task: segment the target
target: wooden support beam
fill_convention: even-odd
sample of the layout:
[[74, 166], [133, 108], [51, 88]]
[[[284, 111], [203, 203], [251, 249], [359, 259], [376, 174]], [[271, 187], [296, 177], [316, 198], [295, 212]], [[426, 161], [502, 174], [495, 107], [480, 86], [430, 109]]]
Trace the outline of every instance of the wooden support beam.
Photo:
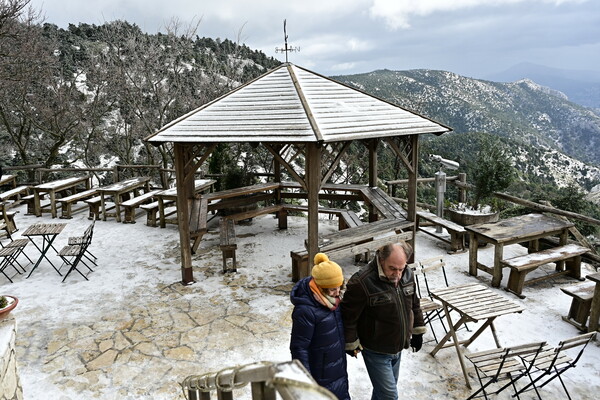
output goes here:
[[188, 198], [190, 195], [188, 187], [186, 183], [186, 173], [185, 166], [188, 165], [190, 155], [186, 148], [185, 144], [175, 143], [174, 148], [176, 177], [177, 193], [177, 202], [178, 226], [180, 237], [181, 266], [182, 278], [182, 284], [186, 285], [194, 282], [191, 260], [191, 253], [189, 225], [189, 221]]
[[306, 169], [308, 193], [308, 228], [307, 247], [309, 260], [309, 264], [312, 265], [312, 261], [318, 250], [318, 219], [319, 195], [321, 179], [321, 148], [320, 144], [314, 143], [307, 144], [307, 152]]

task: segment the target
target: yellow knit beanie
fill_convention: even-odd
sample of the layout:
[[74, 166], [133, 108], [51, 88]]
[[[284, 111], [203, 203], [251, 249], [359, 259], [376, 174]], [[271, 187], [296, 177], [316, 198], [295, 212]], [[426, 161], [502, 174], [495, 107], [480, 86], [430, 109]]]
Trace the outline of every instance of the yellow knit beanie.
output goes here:
[[343, 273], [341, 268], [337, 263], [330, 261], [327, 255], [323, 253], [317, 253], [314, 258], [314, 266], [312, 269], [312, 277], [314, 278], [317, 285], [322, 288], [336, 288], [342, 286], [344, 278], [343, 277]]

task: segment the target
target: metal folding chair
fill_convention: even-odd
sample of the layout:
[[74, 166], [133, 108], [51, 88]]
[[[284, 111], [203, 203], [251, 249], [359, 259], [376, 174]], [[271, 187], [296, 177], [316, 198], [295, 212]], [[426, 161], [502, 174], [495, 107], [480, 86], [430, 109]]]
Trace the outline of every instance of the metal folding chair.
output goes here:
[[[5, 267], [9, 264], [15, 268], [19, 274], [26, 271], [24, 267], [18, 260], [18, 258], [21, 254], [25, 256], [29, 262], [33, 264], [33, 262], [30, 258], [24, 251], [25, 248], [29, 242], [29, 239], [25, 238], [21, 239], [13, 239], [13, 238], [9, 229], [0, 222], [0, 230], [5, 230], [6, 232], [5, 236], [11, 241], [5, 244], [0, 241], [0, 248], [3, 249], [4, 258], [8, 263]], [[14, 264], [17, 264], [21, 270], [17, 269]], [[4, 250], [9, 248], [15, 251]]]
[[442, 256], [417, 261], [409, 266], [414, 270], [415, 277], [415, 281], [417, 288], [417, 293], [420, 299], [421, 307], [423, 312], [424, 322], [429, 326], [434, 338], [435, 342], [438, 343], [437, 335], [433, 326], [432, 322], [437, 319], [441, 323], [444, 333], [448, 333], [445, 325], [444, 318], [443, 308], [441, 304], [433, 300], [431, 293], [430, 283], [427, 275], [434, 273], [437, 278], [442, 278], [446, 288], [449, 286], [445, 269], [445, 262]]
[[[95, 224], [96, 219], [94, 218], [91, 224], [86, 230], [82, 236], [74, 236], [68, 238], [68, 245], [74, 246], [78, 246], [83, 244], [87, 239], [91, 245], [91, 243], [93, 236], [93, 231]], [[98, 266], [96, 262], [97, 258], [89, 249], [89, 244], [85, 249], [83, 256], [90, 262], [96, 266]], [[82, 258], [82, 262], [89, 267]]]
[[505, 380], [509, 381], [492, 393], [496, 395], [512, 385], [515, 395], [518, 400], [520, 392], [517, 389], [516, 382], [524, 376], [528, 376], [538, 356], [547, 342], [535, 342], [511, 347], [494, 349], [465, 355], [466, 358], [473, 363], [480, 383], [480, 388], [469, 396], [467, 400], [482, 396], [488, 400], [488, 393], [486, 390], [491, 385]]
[[[556, 348], [549, 346], [545, 346], [542, 351], [533, 363], [534, 368], [529, 375], [537, 375], [530, 383], [518, 391], [517, 394], [532, 390], [535, 390], [539, 397], [538, 389], [542, 388], [547, 384], [557, 378], [558, 378], [566, 394], [568, 399], [572, 399], [561, 376], [566, 371], [576, 366], [589, 342], [595, 337], [596, 332], [590, 332], [585, 334], [579, 335], [560, 342]], [[574, 358], [567, 354], [566, 350], [580, 348]], [[525, 362], [531, 362], [531, 356], [527, 355], [522, 357]], [[537, 383], [545, 378], [543, 383], [537, 385]]]
[[85, 255], [88, 253], [91, 254], [88, 249], [91, 244], [93, 235], [93, 231], [95, 219], [86, 230], [82, 236], [76, 238], [76, 244], [69, 244], [63, 247], [58, 253], [59, 257], [63, 260], [63, 263], [59, 269], [68, 264], [69, 268], [62, 281], [63, 283], [72, 271], [77, 271], [84, 279], [88, 280], [87, 276], [78, 268], [80, 263], [86, 266], [89, 271], [93, 273], [93, 269], [85, 262], [83, 258], [86, 257], [96, 266], [95, 260]]

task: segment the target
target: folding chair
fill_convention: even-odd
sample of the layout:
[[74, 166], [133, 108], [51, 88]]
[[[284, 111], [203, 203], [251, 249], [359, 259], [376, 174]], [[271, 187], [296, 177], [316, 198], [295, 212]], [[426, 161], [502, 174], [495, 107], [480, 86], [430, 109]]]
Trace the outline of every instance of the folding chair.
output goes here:
[[9, 248], [8, 247], [0, 249], [0, 271], [12, 284], [13, 282], [11, 278], [5, 271], [8, 266], [12, 266], [20, 275], [21, 272], [15, 265], [14, 261], [16, 257], [16, 253], [18, 252], [18, 248]]
[[11, 261], [10, 262], [17, 271], [17, 272], [22, 273], [14, 265], [14, 263], [18, 264], [22, 271], [22, 272], [26, 272], [25, 268], [19, 263], [18, 258], [21, 254], [25, 256], [29, 262], [33, 264], [33, 261], [29, 257], [24, 251], [25, 248], [29, 242], [28, 238], [17, 239], [13, 239], [12, 235], [10, 231], [6, 225], [0, 222], [0, 230], [6, 230], [5, 236], [11, 241], [7, 244], [3, 244], [0, 240], [0, 248], [4, 249], [7, 248], [12, 248], [16, 249], [14, 252], [6, 251], [2, 254], [6, 254], [5, 258], [6, 257], [10, 257]]
[[63, 263], [59, 269], [68, 264], [69, 268], [62, 281], [63, 283], [72, 271], [77, 271], [84, 279], [88, 280], [87, 276], [78, 268], [79, 264], [81, 263], [86, 266], [89, 271], [93, 273], [93, 269], [82, 259], [86, 257], [96, 266], [94, 259], [86, 256], [86, 253], [91, 254], [88, 249], [92, 241], [93, 231], [95, 220], [94, 220], [81, 237], [78, 237], [73, 241], [79, 244], [69, 244], [62, 248], [58, 253], [59, 257], [63, 260]]
[[[545, 346], [543, 350], [533, 363], [534, 369], [530, 375], [538, 375], [527, 385], [516, 393], [519, 394], [531, 390], [535, 390], [539, 397], [538, 389], [542, 388], [547, 384], [556, 378], [558, 378], [566, 394], [568, 399], [572, 399], [561, 376], [566, 371], [575, 367], [588, 344], [595, 336], [597, 332], [590, 332], [585, 334], [579, 335], [560, 342], [556, 348], [549, 346]], [[566, 350], [578, 348], [580, 349], [573, 359], [566, 353]], [[523, 356], [524, 362], [531, 362], [531, 356]], [[544, 382], [536, 386], [537, 383], [546, 377]]]
[[[91, 224], [86, 230], [82, 236], [74, 236], [68, 238], [68, 245], [80, 245], [84, 243], [87, 237], [91, 245], [91, 243], [93, 236], [93, 231], [95, 224], [96, 219], [94, 218]], [[85, 258], [96, 266], [97, 266], [96, 259], [97, 261], [97, 257], [89, 251], [89, 246], [87, 246], [84, 253]], [[83, 263], [87, 265], [82, 259]]]
[[415, 282], [417, 286], [417, 293], [420, 299], [421, 308], [423, 312], [424, 321], [430, 328], [434, 337], [435, 342], [438, 343], [437, 336], [433, 327], [432, 322], [437, 318], [440, 322], [446, 334], [447, 330], [444, 320], [443, 308], [441, 304], [434, 301], [431, 295], [430, 283], [428, 279], [428, 274], [435, 273], [438, 278], [443, 277], [443, 282], [447, 288], [449, 286], [445, 269], [445, 262], [442, 256], [418, 261], [410, 266], [413, 270], [415, 274]]
[[[470, 395], [467, 400], [482, 396], [488, 400], [488, 392], [485, 391], [490, 385], [501, 381], [508, 380], [508, 382], [492, 393], [496, 395], [512, 385], [516, 397], [520, 400], [518, 391], [515, 383], [524, 376], [528, 376], [538, 356], [547, 342], [535, 342], [511, 347], [494, 349], [465, 355], [466, 358], [473, 363], [480, 383], [480, 388]], [[529, 362], [524, 362], [525, 356], [528, 356]]]

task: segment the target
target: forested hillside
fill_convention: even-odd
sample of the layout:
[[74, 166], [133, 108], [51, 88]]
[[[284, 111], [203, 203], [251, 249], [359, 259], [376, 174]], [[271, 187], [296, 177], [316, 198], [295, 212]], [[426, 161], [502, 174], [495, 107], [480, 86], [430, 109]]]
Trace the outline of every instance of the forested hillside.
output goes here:
[[[244, 82], [256, 77], [279, 64], [276, 60], [233, 41], [199, 37], [196, 26], [171, 25], [165, 34], [148, 35], [135, 26], [124, 21], [117, 21], [98, 26], [85, 24], [71, 25], [65, 30], [53, 25], [36, 23], [37, 18], [24, 8], [17, 11], [16, 18], [0, 18], [0, 164], [42, 164], [47, 167], [61, 165], [107, 166], [113, 163], [169, 165], [172, 158], [167, 148], [156, 148], [144, 142], [143, 138], [155, 132], [166, 123], [212, 100]], [[26, 4], [26, 0], [15, 0], [1, 5]]]
[[485, 132], [503, 137], [512, 142], [556, 149], [570, 156], [591, 164], [600, 165], [600, 153], [595, 150], [600, 147], [600, 116], [593, 110], [568, 101], [563, 93], [538, 85], [528, 79], [512, 83], [501, 83], [468, 78], [446, 71], [422, 70], [396, 71], [381, 70], [366, 74], [333, 77], [336, 79], [413, 110], [450, 126], [457, 133]]

